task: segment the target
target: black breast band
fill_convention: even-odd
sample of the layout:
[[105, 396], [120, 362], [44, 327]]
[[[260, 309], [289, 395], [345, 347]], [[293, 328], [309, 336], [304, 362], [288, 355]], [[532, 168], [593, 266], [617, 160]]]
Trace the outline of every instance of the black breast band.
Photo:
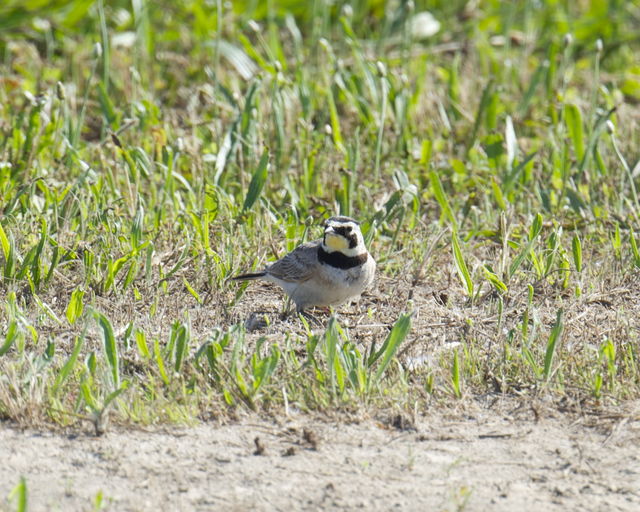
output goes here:
[[333, 267], [345, 270], [364, 264], [367, 260], [368, 256], [368, 252], [355, 256], [348, 256], [338, 251], [330, 252], [325, 251], [321, 245], [318, 249], [318, 257], [319, 261]]

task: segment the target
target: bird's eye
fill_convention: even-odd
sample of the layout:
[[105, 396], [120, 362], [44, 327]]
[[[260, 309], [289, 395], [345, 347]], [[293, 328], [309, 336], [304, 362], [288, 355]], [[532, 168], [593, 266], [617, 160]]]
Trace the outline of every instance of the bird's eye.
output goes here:
[[352, 227], [350, 226], [346, 226], [346, 232], [349, 233], [352, 231]]

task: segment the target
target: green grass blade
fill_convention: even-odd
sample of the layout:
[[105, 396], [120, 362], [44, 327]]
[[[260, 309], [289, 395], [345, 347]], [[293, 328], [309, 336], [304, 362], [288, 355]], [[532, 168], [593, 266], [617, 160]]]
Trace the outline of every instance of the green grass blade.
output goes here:
[[9, 350], [15, 341], [17, 337], [18, 331], [18, 325], [16, 321], [12, 320], [9, 324], [5, 337], [5, 341], [3, 343], [0, 347], [0, 356], [5, 355]]
[[113, 400], [119, 396], [128, 389], [129, 385], [129, 381], [125, 380], [119, 388], [113, 391], [107, 395], [104, 401], [103, 406], [103, 411], [110, 405]]
[[151, 356], [146, 339], [145, 333], [141, 329], [136, 329], [135, 336], [136, 344], [139, 352], [144, 359], [149, 359]]
[[84, 309], [83, 299], [85, 292], [79, 288], [75, 288], [72, 293], [70, 300], [66, 310], [66, 318], [72, 326], [82, 314]]
[[506, 120], [505, 137], [505, 141], [507, 152], [507, 168], [511, 170], [516, 157], [518, 148], [517, 139], [511, 116], [507, 116]]
[[529, 86], [517, 108], [518, 112], [521, 114], [525, 113], [534, 97], [536, 90], [548, 73], [549, 67], [549, 62], [543, 59], [533, 75], [529, 80]]
[[168, 386], [170, 382], [166, 372], [164, 362], [161, 351], [158, 339], [154, 339], [154, 354], [160, 376], [165, 385]]
[[429, 177], [434, 195], [442, 210], [443, 217], [449, 220], [453, 226], [454, 230], [458, 227], [445, 193], [438, 175], [435, 171], [430, 171]]
[[197, 292], [191, 285], [186, 278], [183, 278], [183, 283], [188, 292], [191, 294], [199, 305], [202, 305], [203, 301], [199, 294]]
[[580, 239], [578, 235], [575, 235], [572, 240], [572, 250], [575, 267], [577, 272], [580, 273], [582, 270], [582, 247]]
[[543, 225], [543, 217], [539, 212], [535, 217], [529, 233], [529, 240], [534, 241], [539, 235], [542, 229]]
[[334, 143], [336, 147], [339, 151], [344, 152], [345, 148], [343, 139], [341, 134], [340, 123], [338, 112], [335, 103], [333, 94], [330, 86], [327, 90], [327, 99], [329, 107], [330, 120], [331, 126], [331, 130]]
[[11, 253], [11, 249], [9, 241], [7, 236], [0, 222], [0, 245], [2, 249], [5, 261], [8, 261]]
[[72, 353], [57, 375], [52, 388], [52, 393], [55, 395], [59, 389], [69, 376], [75, 365], [83, 345], [86, 333], [86, 328], [76, 340]]
[[[384, 131], [389, 91], [389, 82], [384, 75], [380, 77], [381, 94], [380, 101], [381, 102], [378, 134], [375, 152], [374, 174], [377, 179], [380, 175], [380, 166], [382, 154], [382, 145], [384, 137]], [[380, 69], [384, 70], [385, 68], [381, 62], [378, 62]]]
[[80, 385], [80, 392], [84, 401], [89, 409], [94, 413], [99, 412], [99, 407], [91, 391], [90, 387], [89, 380], [83, 380]]
[[472, 131], [466, 142], [466, 151], [468, 152], [473, 146], [476, 141], [480, 128], [481, 128], [483, 119], [485, 119], [485, 113], [491, 101], [492, 96], [494, 92], [494, 82], [491, 78], [484, 88], [476, 114]]
[[280, 360], [280, 351], [277, 346], [272, 346], [270, 354], [264, 358], [263, 357], [253, 370], [253, 383], [254, 391], [257, 391], [268, 382], [277, 367]]
[[266, 182], [268, 174], [268, 165], [269, 155], [268, 150], [265, 149], [250, 182], [243, 206], [243, 213], [250, 209], [258, 199]]
[[564, 110], [565, 122], [573, 147], [575, 156], [578, 163], [582, 162], [585, 154], [582, 114], [579, 108], [576, 104], [570, 103], [565, 105]]
[[486, 278], [496, 290], [500, 293], [507, 293], [508, 289], [505, 283], [492, 271], [485, 265], [482, 267]]
[[396, 322], [376, 355], [370, 363], [374, 362], [382, 356], [382, 360], [376, 371], [374, 378], [374, 382], [379, 382], [391, 361], [397, 352], [400, 345], [406, 338], [411, 326], [411, 314], [402, 314]]
[[174, 370], [179, 373], [181, 371], [182, 365], [188, 350], [188, 346], [190, 339], [190, 335], [187, 323], [179, 326], [177, 331], [175, 343], [175, 359]]
[[28, 506], [28, 497], [27, 486], [25, 477], [21, 476], [19, 482], [14, 489], [10, 493], [11, 498], [16, 497], [16, 512], [27, 512]]
[[94, 311], [94, 316], [96, 319], [102, 330], [104, 351], [111, 371], [113, 387], [116, 389], [120, 387], [120, 381], [119, 358], [117, 345], [112, 325], [106, 316], [100, 312]]
[[474, 288], [474, 284], [460, 248], [459, 240], [456, 232], [454, 231], [452, 235], [452, 247], [456, 269], [459, 275], [466, 292], [469, 297], [473, 297]]
[[[98, 97], [100, 104], [102, 113], [108, 124], [109, 124], [111, 127], [116, 119], [116, 111], [113, 103], [106, 89], [105, 85], [102, 81], [98, 83]], [[106, 48], [104, 45], [102, 49]]]
[[[18, 260], [18, 256], [16, 252], [14, 239], [11, 234], [7, 242], [8, 247], [4, 263], [4, 270], [3, 274], [5, 278], [13, 278], [15, 273], [16, 264]], [[5, 246], [4, 240], [2, 243], [4, 252]]]
[[509, 267], [509, 278], [511, 278], [520, 266], [525, 257], [529, 254], [533, 246], [543, 227], [543, 216], [539, 213], [537, 213], [529, 233], [529, 239], [526, 245], [514, 259]]
[[542, 375], [542, 369], [537, 362], [535, 357], [531, 349], [527, 346], [523, 346], [521, 352], [524, 360], [526, 364], [530, 367], [534, 374], [536, 378], [540, 378]]
[[453, 356], [452, 371], [452, 387], [455, 395], [459, 400], [462, 396], [461, 381], [460, 369], [459, 356], [458, 350], [454, 350]]
[[237, 142], [238, 136], [237, 132], [241, 119], [239, 115], [235, 122], [230, 127], [225, 136], [217, 154], [215, 162], [215, 167], [216, 171], [214, 177], [214, 184], [217, 185], [222, 177], [222, 175], [226, 168], [230, 154], [232, 154]]
[[556, 352], [558, 341], [560, 340], [564, 325], [563, 324], [563, 309], [558, 309], [556, 320], [550, 334], [545, 354], [544, 365], [544, 369], [543, 373], [545, 380], [549, 380], [550, 376], [551, 376], [553, 360]]
[[338, 361], [337, 360], [337, 349], [339, 341], [338, 331], [337, 329], [335, 316], [330, 317], [327, 328], [324, 335], [324, 342], [328, 377], [327, 379], [331, 386], [332, 396], [336, 396], [336, 377]]
[[629, 235], [630, 239], [630, 242], [632, 253], [634, 265], [635, 267], [640, 268], [640, 252], [635, 238], [635, 234], [632, 230]]

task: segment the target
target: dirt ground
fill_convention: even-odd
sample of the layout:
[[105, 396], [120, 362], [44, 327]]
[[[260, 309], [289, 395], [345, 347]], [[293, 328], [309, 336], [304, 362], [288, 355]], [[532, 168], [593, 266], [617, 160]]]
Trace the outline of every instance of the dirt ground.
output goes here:
[[[640, 401], [594, 411], [567, 410], [532, 398], [507, 398], [497, 395], [463, 399], [459, 405], [439, 404], [412, 417], [384, 417], [385, 411], [377, 409], [373, 417], [344, 418], [290, 412], [288, 417], [243, 416], [226, 425], [211, 421], [192, 427], [163, 427], [111, 426], [102, 437], [95, 437], [92, 425], [76, 426], [74, 430], [24, 429], [0, 421], [0, 510], [15, 510], [15, 500], [8, 497], [22, 476], [26, 479], [29, 511], [95, 511], [98, 496], [102, 496], [101, 510], [119, 511], [194, 510], [279, 510], [528, 511], [640, 511]], [[395, 297], [396, 304], [370, 300], [362, 310], [375, 309], [375, 325], [362, 313], [344, 315], [342, 325], [356, 325], [349, 332], [359, 343], [381, 338], [409, 298], [415, 303], [414, 329], [399, 356], [405, 367], [424, 363], [460, 338], [459, 330], [469, 328], [465, 318], [475, 315], [475, 329], [485, 329], [487, 310], [456, 312], [436, 290], [417, 288], [410, 298], [384, 292], [377, 297]], [[594, 300], [566, 310], [567, 350], [573, 340], [602, 340], [597, 325], [634, 329], [615, 317], [617, 311]], [[259, 305], [267, 311], [277, 311], [282, 299], [268, 287], [255, 286], [227, 321], [245, 321]], [[212, 313], [204, 308], [191, 310], [193, 331], [210, 332]], [[271, 323], [248, 336], [280, 337], [284, 326], [273, 313]], [[584, 322], [585, 311], [603, 322]], [[378, 286], [384, 289], [397, 283], [382, 280]], [[610, 300], [624, 301], [621, 294], [610, 294]], [[518, 319], [516, 312], [505, 311], [505, 317]]]
[[529, 404], [501, 403], [496, 397], [490, 405], [476, 403], [463, 410], [425, 414], [416, 422], [408, 418], [371, 419], [348, 423], [314, 419], [307, 415], [269, 420], [250, 415], [229, 426], [209, 423], [189, 428], [155, 429], [111, 429], [100, 438], [87, 431], [63, 432], [19, 430], [8, 425], [0, 425], [0, 507], [11, 511], [16, 505], [7, 498], [21, 476], [27, 478], [29, 510], [93, 510], [97, 494], [102, 493], [104, 510], [120, 511], [173, 510], [481, 510], [506, 511], [525, 510], [640, 511], [640, 403], [629, 404], [619, 412], [602, 417], [562, 414]]

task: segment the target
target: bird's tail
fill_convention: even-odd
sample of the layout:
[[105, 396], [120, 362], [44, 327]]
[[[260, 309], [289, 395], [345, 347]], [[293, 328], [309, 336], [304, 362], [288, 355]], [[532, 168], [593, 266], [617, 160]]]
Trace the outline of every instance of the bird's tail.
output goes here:
[[260, 272], [242, 274], [231, 278], [231, 280], [236, 281], [244, 281], [258, 279], [264, 277], [266, 274], [265, 270]]

